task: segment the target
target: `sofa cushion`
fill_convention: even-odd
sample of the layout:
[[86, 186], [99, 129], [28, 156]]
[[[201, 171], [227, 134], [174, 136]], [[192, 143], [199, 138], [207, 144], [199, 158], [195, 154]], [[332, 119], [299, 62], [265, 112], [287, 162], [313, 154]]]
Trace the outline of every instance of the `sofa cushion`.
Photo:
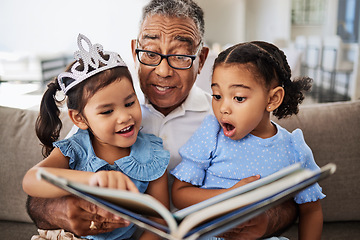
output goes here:
[[[352, 222], [325, 222], [323, 226], [322, 237], [321, 239], [328, 240], [334, 240], [353, 239], [357, 239], [358, 236], [360, 236], [360, 222], [356, 221]], [[295, 239], [298, 239], [298, 225], [294, 225], [284, 233], [280, 235], [286, 237], [291, 240]]]
[[299, 128], [303, 130], [305, 140], [312, 150], [317, 163], [320, 167], [331, 162], [337, 164], [337, 172], [333, 175], [319, 183], [327, 197], [321, 201], [324, 214], [324, 221], [345, 221], [360, 220], [360, 190], [358, 192], [360, 164], [360, 101], [350, 102], [328, 103], [309, 105], [305, 105], [301, 107], [298, 115], [286, 119], [274, 120], [290, 131]]
[[[35, 134], [35, 122], [38, 112], [36, 111], [26, 110], [4, 107], [0, 106], [0, 162], [1, 166], [0, 171], [0, 184], [1, 188], [0, 201], [0, 220], [31, 222], [27, 214], [25, 205], [27, 196], [22, 189], [22, 179], [27, 170], [43, 159], [41, 152], [41, 148], [40, 143]], [[65, 120], [61, 137], [69, 130], [72, 124], [68, 118], [63, 114], [62, 116]]]
[[26, 223], [10, 221], [1, 221], [0, 219], [0, 227], [1, 239], [9, 240], [7, 239], [16, 240], [30, 240], [32, 236], [38, 234], [37, 228], [34, 224], [30, 223]]

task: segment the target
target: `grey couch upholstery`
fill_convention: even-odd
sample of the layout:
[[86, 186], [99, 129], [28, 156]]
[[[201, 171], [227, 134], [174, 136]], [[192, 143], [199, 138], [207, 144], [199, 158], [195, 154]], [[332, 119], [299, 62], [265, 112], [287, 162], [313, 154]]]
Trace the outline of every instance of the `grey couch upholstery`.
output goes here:
[[[1, 166], [0, 171], [0, 186], [1, 190], [0, 199], [0, 239], [13, 239], [19, 240], [26, 239], [30, 240], [32, 235], [37, 234], [37, 229], [27, 214], [25, 205], [26, 203], [27, 195], [23, 192], [21, 183], [23, 177], [27, 170], [37, 163], [42, 160], [41, 147], [35, 133], [35, 120], [39, 112], [35, 111], [10, 108], [0, 106], [0, 162]], [[62, 133], [66, 136], [72, 125], [70, 121], [65, 115], [61, 116], [65, 119]]]
[[[327, 196], [322, 202], [324, 217], [323, 239], [354, 239], [360, 235], [360, 193], [359, 189], [360, 151], [360, 101], [348, 102], [320, 104], [302, 106], [299, 114], [288, 119], [277, 121], [283, 126], [291, 131], [296, 128], [302, 128], [306, 141], [313, 151], [317, 164], [322, 166], [330, 162], [337, 163], [337, 171], [334, 175], [320, 183], [324, 192]], [[0, 176], [1, 193], [0, 198], [0, 227], [1, 239], [30, 239], [32, 235], [37, 233], [36, 228], [27, 214], [25, 209], [26, 195], [22, 190], [21, 183], [23, 176], [28, 169], [42, 159], [40, 146], [34, 131], [34, 124], [38, 112], [4, 107], [0, 107], [0, 159], [1, 163]], [[291, 239], [297, 239], [297, 230], [295, 225], [283, 234]], [[72, 125], [66, 116], [64, 126], [61, 137], [64, 137]]]

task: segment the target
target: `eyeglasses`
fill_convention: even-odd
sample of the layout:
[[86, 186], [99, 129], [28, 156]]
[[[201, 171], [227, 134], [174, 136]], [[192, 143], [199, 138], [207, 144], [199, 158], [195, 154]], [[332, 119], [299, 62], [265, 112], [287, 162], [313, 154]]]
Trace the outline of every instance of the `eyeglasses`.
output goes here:
[[202, 48], [202, 42], [200, 42], [198, 46], [198, 48], [195, 54], [193, 55], [171, 54], [165, 55], [155, 52], [136, 48], [135, 51], [137, 55], [139, 62], [145, 65], [150, 66], [158, 66], [164, 58], [166, 59], [170, 67], [177, 69], [183, 70], [191, 68], [194, 60], [195, 60], [199, 52]]

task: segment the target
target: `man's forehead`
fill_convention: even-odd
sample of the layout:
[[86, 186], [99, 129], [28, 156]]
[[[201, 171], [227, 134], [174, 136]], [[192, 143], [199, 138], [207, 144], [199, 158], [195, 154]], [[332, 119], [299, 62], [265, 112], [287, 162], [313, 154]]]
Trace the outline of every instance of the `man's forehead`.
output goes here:
[[187, 43], [191, 45], [196, 45], [200, 39], [199, 32], [196, 25], [191, 18], [185, 18], [167, 17], [158, 15], [154, 15], [146, 18], [142, 24], [140, 33], [139, 40], [149, 40], [160, 41], [164, 40], [169, 41], [178, 41]]

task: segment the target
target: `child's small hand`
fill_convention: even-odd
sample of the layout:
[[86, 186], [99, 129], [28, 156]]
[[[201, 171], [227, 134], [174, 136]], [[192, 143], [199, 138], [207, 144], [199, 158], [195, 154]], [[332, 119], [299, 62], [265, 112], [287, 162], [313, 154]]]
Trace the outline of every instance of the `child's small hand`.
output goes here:
[[230, 188], [232, 189], [242, 186], [257, 180], [260, 179], [260, 175], [256, 175], [254, 176], [248, 177], [241, 180], [232, 187]]
[[133, 192], [139, 192], [137, 188], [133, 182], [131, 181], [129, 177], [122, 173], [118, 171], [100, 171], [91, 176], [89, 180], [89, 185], [110, 188], [125, 190], [127, 190]]

